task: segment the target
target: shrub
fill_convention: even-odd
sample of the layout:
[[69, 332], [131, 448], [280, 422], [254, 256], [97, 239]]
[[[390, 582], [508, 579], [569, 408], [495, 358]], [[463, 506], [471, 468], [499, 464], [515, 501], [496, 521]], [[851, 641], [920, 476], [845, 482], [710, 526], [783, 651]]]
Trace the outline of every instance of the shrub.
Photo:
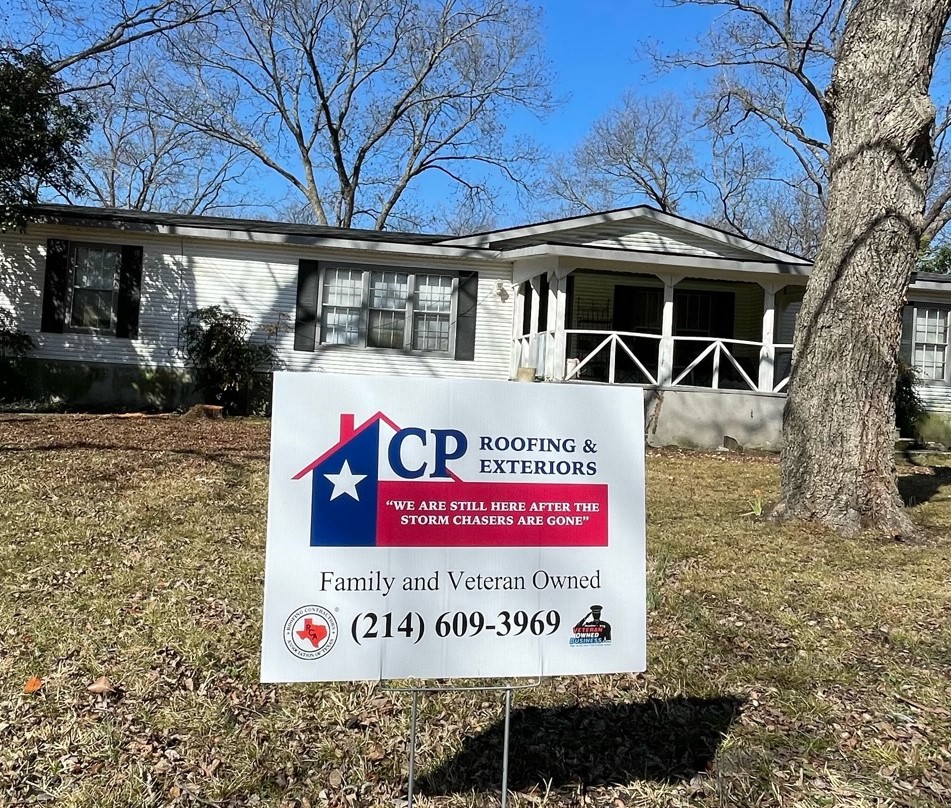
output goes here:
[[193, 369], [196, 386], [203, 396], [205, 403], [222, 405], [228, 413], [243, 414], [247, 412], [251, 384], [254, 372], [261, 368], [272, 369], [276, 360], [274, 348], [268, 343], [250, 342], [250, 326], [247, 318], [218, 306], [211, 306], [190, 312], [181, 331], [184, 342], [186, 364]]
[[917, 372], [914, 367], [899, 359], [898, 366], [898, 375], [895, 393], [895, 403], [896, 425], [902, 437], [911, 438], [918, 438], [918, 425], [925, 414], [925, 408], [915, 389], [918, 379]]

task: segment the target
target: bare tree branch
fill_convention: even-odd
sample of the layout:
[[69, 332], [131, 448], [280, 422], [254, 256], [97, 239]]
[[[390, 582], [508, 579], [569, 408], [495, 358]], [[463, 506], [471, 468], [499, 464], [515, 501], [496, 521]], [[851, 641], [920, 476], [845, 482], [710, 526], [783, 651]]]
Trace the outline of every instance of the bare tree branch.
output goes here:
[[[233, 8], [210, 21], [166, 34], [168, 75], [150, 78], [152, 102], [167, 119], [241, 149], [296, 188], [309, 203], [316, 221], [348, 226], [360, 219], [382, 229], [408, 200], [408, 192], [423, 174], [440, 175], [456, 188], [485, 187], [481, 199], [491, 200], [490, 185], [517, 180], [538, 156], [531, 150], [511, 148], [505, 122], [517, 108], [543, 112], [552, 107], [545, 66], [537, 50], [532, 13], [515, 0], [235, 0]], [[183, 91], [180, 96], [167, 91], [174, 76]]]
[[246, 154], [234, 147], [225, 147], [201, 133], [182, 124], [169, 121], [152, 109], [138, 91], [143, 85], [142, 74], [155, 72], [147, 61], [135, 71], [128, 72], [113, 92], [98, 92], [87, 101], [96, 112], [96, 123], [79, 169], [87, 192], [98, 204], [111, 207], [196, 214], [206, 214], [248, 206], [250, 198], [239, 193], [237, 186], [249, 169]]

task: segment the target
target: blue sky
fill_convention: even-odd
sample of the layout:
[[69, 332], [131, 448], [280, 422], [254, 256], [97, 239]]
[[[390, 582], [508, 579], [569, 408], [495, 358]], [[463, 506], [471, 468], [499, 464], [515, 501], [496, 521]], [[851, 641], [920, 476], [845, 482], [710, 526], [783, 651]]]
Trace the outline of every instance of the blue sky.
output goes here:
[[706, 8], [665, 6], [660, 0], [588, 0], [584, 2], [550, 0], [542, 4], [546, 14], [541, 28], [546, 36], [545, 49], [554, 69], [556, 94], [569, 96], [568, 100], [535, 134], [554, 151], [567, 151], [586, 134], [595, 120], [616, 104], [627, 89], [642, 86], [648, 94], [666, 90], [686, 93], [697, 78], [680, 71], [658, 78], [652, 75], [650, 62], [638, 57], [638, 44], [648, 40], [659, 42], [666, 49], [689, 47], [708, 27], [716, 15]]

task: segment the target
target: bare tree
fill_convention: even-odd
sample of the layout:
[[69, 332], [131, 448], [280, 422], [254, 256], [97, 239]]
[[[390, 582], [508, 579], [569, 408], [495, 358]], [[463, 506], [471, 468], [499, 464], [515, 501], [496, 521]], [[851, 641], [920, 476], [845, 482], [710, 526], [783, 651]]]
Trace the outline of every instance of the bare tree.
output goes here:
[[309, 203], [316, 223], [345, 226], [366, 223], [376, 228], [412, 224], [411, 215], [404, 215], [410, 188], [423, 176], [439, 177], [485, 204], [491, 204], [497, 178], [519, 185], [521, 167], [538, 157], [533, 145], [506, 137], [508, 118], [520, 108], [542, 113], [552, 105], [544, 65], [536, 49], [535, 10], [506, 0], [238, 0], [231, 11], [208, 25], [181, 30], [168, 37], [170, 56], [182, 85], [194, 89], [189, 102], [167, 95], [168, 81], [151, 85], [153, 104], [169, 118], [246, 152], [289, 184]]
[[86, 104], [95, 111], [95, 123], [78, 169], [86, 195], [102, 206], [192, 214], [215, 214], [249, 206], [252, 201], [247, 193], [241, 193], [239, 183], [249, 170], [247, 156], [242, 152], [157, 113], [138, 92], [145, 82], [144, 76], [154, 71], [154, 66], [147, 62], [119, 76], [116, 88], [101, 88], [87, 95]]
[[589, 212], [645, 202], [667, 212], [687, 213], [741, 235], [809, 256], [816, 254], [823, 205], [802, 189], [809, 186], [804, 177], [779, 169], [774, 154], [741, 133], [723, 130], [718, 119], [707, 115], [702, 104], [689, 111], [680, 99], [666, 94], [655, 98], [630, 92], [616, 108], [595, 123], [588, 135], [569, 157], [554, 161], [549, 168], [548, 194], [563, 204], [567, 213]]
[[689, 133], [694, 129], [690, 115], [678, 97], [670, 95], [647, 97], [631, 91], [625, 94], [619, 105], [594, 123], [591, 131], [569, 157], [554, 161], [551, 166], [548, 193], [566, 203], [571, 210], [592, 212], [624, 204], [645, 201], [666, 212], [676, 212], [686, 196], [699, 196], [700, 169]]
[[894, 402], [901, 317], [906, 291], [927, 223], [925, 190], [932, 170], [935, 107], [928, 93], [941, 38], [951, 15], [951, 0], [857, 0], [850, 8], [825, 104], [832, 135], [829, 163], [828, 214], [819, 252], [797, 323], [792, 373], [785, 413], [782, 464], [783, 507], [787, 516], [818, 521], [848, 534], [868, 527], [903, 536], [913, 529], [895, 485], [893, 460]]
[[[724, 12], [696, 49], [671, 53], [653, 46], [647, 49], [659, 67], [709, 68], [715, 71], [710, 120], [723, 130], [738, 133], [751, 127], [770, 132], [776, 141], [784, 145], [807, 185], [801, 185], [801, 191], [825, 204], [830, 175], [830, 141], [833, 125], [834, 98], [830, 93], [832, 73], [840, 53], [847, 16], [857, 4], [856, 0], [669, 0], [672, 6], [700, 6], [719, 9]], [[951, 123], [946, 102], [936, 130], [942, 136], [937, 158], [928, 170], [925, 237], [932, 240], [951, 218], [951, 154], [945, 154], [943, 134]], [[938, 95], [947, 99], [947, 86]]]
[[103, 0], [94, 4], [77, 0], [16, 0], [18, 15], [3, 18], [3, 27], [0, 31], [0, 48], [25, 52], [41, 52], [54, 75], [82, 66], [86, 73], [90, 72], [90, 62], [99, 62], [142, 40], [205, 20], [226, 8], [231, 0]]
[[764, 242], [789, 252], [811, 258], [816, 255], [825, 212], [823, 201], [811, 192], [812, 186], [807, 177], [779, 163], [773, 151], [747, 137], [734, 132], [723, 132], [713, 125], [705, 129], [711, 137], [709, 161], [702, 170], [704, 184], [703, 195], [709, 210], [703, 217], [706, 221], [750, 239]]

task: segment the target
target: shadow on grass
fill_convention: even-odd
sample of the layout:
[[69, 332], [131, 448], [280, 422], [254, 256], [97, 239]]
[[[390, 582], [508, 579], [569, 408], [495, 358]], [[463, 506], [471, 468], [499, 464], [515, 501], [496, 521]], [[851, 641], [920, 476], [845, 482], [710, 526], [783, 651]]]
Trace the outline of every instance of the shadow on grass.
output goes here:
[[[558, 788], [580, 784], [587, 787], [628, 783], [639, 780], [668, 783], [682, 782], [707, 769], [727, 732], [739, 716], [743, 700], [730, 696], [710, 699], [691, 698], [653, 699], [643, 703], [549, 708], [530, 707], [514, 710], [511, 716], [509, 790]], [[480, 735], [466, 739], [459, 752], [420, 778], [419, 791], [432, 797], [474, 791], [486, 792], [499, 791], [504, 724], [501, 720]]]
[[911, 506], [930, 501], [939, 491], [944, 486], [951, 485], [951, 467], [933, 466], [919, 466], [918, 468], [930, 469], [925, 473], [918, 473], [899, 476], [897, 482], [900, 494], [906, 506]]

